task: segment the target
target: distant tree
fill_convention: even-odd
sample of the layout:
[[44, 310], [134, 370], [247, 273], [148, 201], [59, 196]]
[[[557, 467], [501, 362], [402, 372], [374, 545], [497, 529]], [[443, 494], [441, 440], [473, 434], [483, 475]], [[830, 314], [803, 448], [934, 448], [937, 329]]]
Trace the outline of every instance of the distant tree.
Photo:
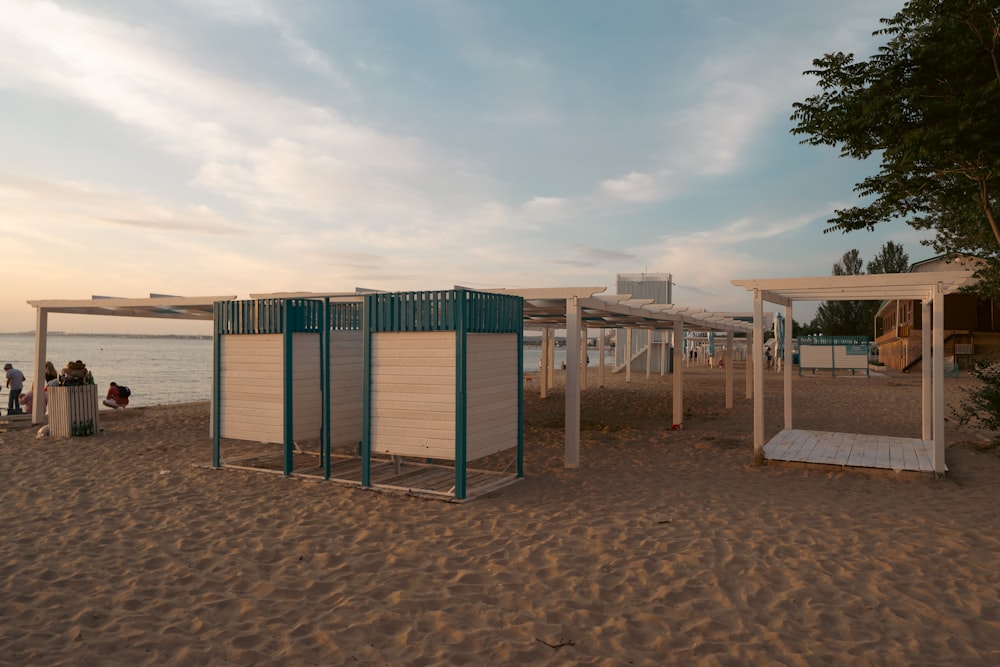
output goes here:
[[908, 0], [894, 18], [881, 20], [884, 27], [874, 33], [889, 40], [867, 61], [855, 61], [853, 54], [837, 52], [812, 61], [815, 69], [805, 72], [818, 78], [819, 93], [794, 105], [792, 133], [806, 136], [802, 143], [840, 147], [841, 156], [862, 160], [878, 155], [881, 169], [854, 186], [857, 194], [870, 199], [868, 204], [837, 211], [825, 231], [872, 230], [876, 224], [901, 218], [914, 228], [935, 230], [936, 237], [929, 242], [939, 254], [968, 254], [987, 260], [980, 272], [980, 290], [1000, 291], [1000, 149], [1000, 9], [996, 0]]
[[908, 272], [910, 267], [908, 254], [904, 251], [903, 246], [892, 241], [888, 241], [883, 246], [879, 253], [867, 264], [867, 270], [869, 274], [903, 273]]
[[[825, 301], [818, 308], [814, 323], [823, 335], [833, 336], [848, 335], [864, 335], [873, 330], [873, 321], [877, 302], [861, 301]], [[852, 249], [843, 254], [842, 258], [833, 265], [833, 276], [851, 275], [863, 275], [864, 263], [857, 249]]]
[[793, 338], [797, 338], [803, 336], [807, 336], [821, 333], [820, 329], [815, 324], [815, 320], [808, 322], [810, 323], [803, 324], [798, 322], [793, 319]]
[[[874, 318], [878, 308], [878, 301], [825, 301], [818, 307], [816, 317], [811, 324], [823, 335], [865, 335], [874, 330]], [[909, 268], [909, 258], [902, 245], [887, 241], [868, 265], [868, 274], [897, 273], [906, 272]], [[857, 249], [851, 249], [843, 254], [841, 259], [833, 265], [833, 275], [864, 275], [864, 263]]]

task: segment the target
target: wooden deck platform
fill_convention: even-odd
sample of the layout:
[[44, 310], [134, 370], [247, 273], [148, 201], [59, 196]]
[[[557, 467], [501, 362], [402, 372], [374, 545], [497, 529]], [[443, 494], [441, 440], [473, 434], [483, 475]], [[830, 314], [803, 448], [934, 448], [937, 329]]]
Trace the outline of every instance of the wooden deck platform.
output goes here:
[[770, 461], [839, 466], [844, 468], [875, 469], [893, 470], [897, 473], [907, 471], [934, 474], [932, 460], [933, 442], [918, 439], [879, 435], [873, 435], [787, 429], [780, 432], [764, 446], [765, 458]]
[[[372, 490], [390, 492], [456, 502], [468, 501], [507, 486], [519, 480], [515, 473], [466, 469], [466, 496], [463, 500], [455, 497], [455, 466], [417, 462], [407, 459], [396, 460], [376, 457], [371, 463]], [[330, 481], [343, 485], [361, 487], [362, 460], [358, 457], [348, 456], [332, 456]], [[283, 473], [283, 453], [222, 460], [222, 467], [266, 472]], [[302, 452], [294, 454], [293, 476], [323, 480], [325, 476], [321, 460], [318, 454]]]

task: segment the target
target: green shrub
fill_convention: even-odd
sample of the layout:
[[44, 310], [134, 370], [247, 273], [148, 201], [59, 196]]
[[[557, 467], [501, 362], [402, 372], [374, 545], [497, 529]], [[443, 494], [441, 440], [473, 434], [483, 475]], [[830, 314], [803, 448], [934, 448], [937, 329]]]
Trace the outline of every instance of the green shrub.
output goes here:
[[[1000, 362], [986, 359], [976, 361], [969, 374], [981, 382], [977, 387], [964, 389], [965, 397], [954, 411], [954, 415], [962, 426], [970, 424], [995, 432], [1000, 431]], [[991, 447], [1000, 447], [1000, 432], [992, 440]]]

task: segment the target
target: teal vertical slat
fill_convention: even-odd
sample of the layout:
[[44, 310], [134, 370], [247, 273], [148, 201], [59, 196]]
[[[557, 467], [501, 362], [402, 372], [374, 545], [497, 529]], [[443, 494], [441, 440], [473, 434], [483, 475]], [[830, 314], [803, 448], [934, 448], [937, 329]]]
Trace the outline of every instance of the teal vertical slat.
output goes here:
[[293, 471], [294, 425], [293, 416], [294, 412], [293, 393], [294, 376], [293, 369], [293, 346], [292, 309], [289, 303], [285, 301], [283, 309], [282, 341], [283, 345], [283, 383], [284, 387], [283, 404], [284, 476], [290, 476]]
[[464, 290], [455, 290], [457, 304], [455, 310], [456, 377], [455, 400], [455, 497], [459, 499], [466, 499], [467, 465], [467, 343], [466, 318], [468, 314], [464, 297]]
[[363, 415], [361, 451], [362, 477], [361, 482], [363, 487], [371, 487], [371, 377], [371, 347], [372, 331], [374, 324], [371, 320], [377, 315], [376, 308], [380, 306], [383, 300], [374, 295], [365, 296], [365, 305], [361, 314], [361, 324], [363, 340], [363, 362], [362, 385]]
[[213, 440], [212, 459], [212, 466], [218, 469], [221, 465], [221, 353], [222, 322], [225, 312], [225, 304], [216, 302], [213, 306], [214, 333], [213, 338], [213, 365], [212, 412], [212, 436]]

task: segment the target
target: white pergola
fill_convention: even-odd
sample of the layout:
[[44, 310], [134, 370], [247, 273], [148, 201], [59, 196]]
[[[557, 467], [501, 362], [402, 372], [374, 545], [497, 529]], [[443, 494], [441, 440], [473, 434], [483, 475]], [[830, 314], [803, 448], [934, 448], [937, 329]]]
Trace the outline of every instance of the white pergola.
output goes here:
[[[630, 295], [605, 295], [606, 287], [562, 287], [558, 288], [490, 289], [485, 291], [521, 296], [524, 300], [524, 320], [526, 328], [542, 329], [546, 336], [550, 328], [566, 329], [567, 365], [565, 388], [565, 442], [564, 465], [568, 468], [578, 468], [580, 461], [580, 420], [581, 364], [570, 361], [582, 359], [581, 341], [584, 327], [602, 329], [599, 363], [603, 374], [604, 355], [603, 348], [604, 339], [603, 330], [609, 328], [631, 328], [673, 331], [673, 362], [672, 423], [674, 428], [683, 428], [683, 341], [685, 328], [692, 330], [726, 332], [731, 340], [735, 331], [753, 335], [753, 324], [728, 313], [717, 313], [671, 304], [654, 304], [650, 299], [632, 299]], [[726, 407], [733, 408], [733, 371], [732, 354], [733, 344], [726, 345], [725, 367]], [[541, 387], [545, 391], [550, 363], [547, 359], [548, 344], [543, 343], [543, 357]]]
[[[607, 288], [602, 286], [586, 286], [523, 288], [474, 288], [455, 286], [459, 288], [519, 296], [524, 299], [524, 328], [543, 330], [543, 361], [540, 382], [543, 397], [548, 385], [551, 361], [548, 357], [550, 335], [554, 329], [566, 329], [567, 365], [565, 387], [565, 442], [564, 465], [568, 468], [577, 468], [580, 464], [581, 395], [583, 364], [582, 335], [586, 328], [597, 328], [602, 330], [599, 372], [604, 373], [603, 330], [610, 328], [641, 329], [673, 331], [674, 342], [682, 341], [685, 328], [689, 330], [727, 332], [731, 338], [734, 332], [753, 333], [753, 324], [742, 317], [750, 317], [750, 313], [718, 313], [672, 304], [655, 304], [649, 299], [633, 299], [630, 295], [604, 294]], [[675, 343], [673, 352], [673, 388], [672, 423], [675, 429], [683, 427], [683, 346]], [[300, 292], [251, 294], [251, 298], [358, 298], [356, 293], [332, 292]], [[732, 344], [725, 346], [726, 408], [733, 407], [733, 382]], [[748, 362], [747, 398], [752, 390]], [[582, 363], [571, 363], [575, 359]]]
[[[630, 328], [672, 331], [675, 344], [673, 352], [673, 422], [675, 429], [683, 426], [683, 348], [680, 344], [685, 330], [727, 332], [731, 338], [736, 331], [752, 335], [755, 327], [735, 313], [718, 313], [672, 304], [655, 304], [649, 299], [632, 299], [630, 295], [605, 295], [606, 287], [556, 287], [552, 288], [492, 289], [482, 291], [517, 295], [524, 298], [524, 323], [526, 328], [548, 330], [563, 327], [567, 332], [567, 359], [582, 359], [581, 339], [584, 328]], [[236, 295], [185, 297], [151, 294], [149, 298], [94, 297], [82, 300], [47, 300], [27, 301], [37, 310], [35, 346], [35, 378], [43, 378], [47, 346], [48, 314], [56, 313], [213, 321], [213, 303], [237, 299]], [[571, 468], [579, 467], [581, 364], [567, 363], [566, 393], [565, 466]], [[317, 298], [328, 297], [346, 300], [359, 300], [358, 292], [291, 292], [251, 294], [251, 298]], [[733, 381], [732, 344], [725, 346], [726, 408], [733, 406]], [[38, 424], [44, 417], [42, 400], [33, 405], [32, 422]], [[752, 388], [748, 374], [747, 391], [748, 398]], [[599, 362], [603, 373], [604, 356], [602, 351]], [[549, 372], [549, 364], [543, 364], [544, 372]], [[763, 340], [758, 331], [755, 340]]]
[[[48, 316], [52, 313], [135, 317], [213, 321], [213, 303], [235, 299], [236, 295], [185, 297], [151, 294], [149, 298], [127, 298], [94, 296], [90, 299], [68, 300], [35, 300], [26, 302], [36, 309], [34, 376], [38, 387], [44, 377], [47, 352]], [[32, 424], [40, 424], [44, 417], [44, 401], [35, 400], [32, 409]]]
[[[732, 280], [732, 284], [743, 287], [754, 294], [754, 340], [761, 340], [764, 301], [783, 306], [785, 310], [785, 341], [792, 341], [793, 305], [795, 301], [881, 300], [916, 300], [922, 303], [922, 350], [931, 350], [931, 363], [922, 363], [922, 441], [932, 443], [932, 467], [936, 475], [945, 474], [944, 402], [944, 295], [954, 293], [975, 281], [971, 270], [937, 272], [819, 277]], [[753, 352], [754, 438], [754, 463], [762, 465], [764, 461], [763, 348], [756, 344]], [[784, 429], [789, 432], [793, 427], [792, 402], [792, 345], [786, 344], [784, 350]]]

